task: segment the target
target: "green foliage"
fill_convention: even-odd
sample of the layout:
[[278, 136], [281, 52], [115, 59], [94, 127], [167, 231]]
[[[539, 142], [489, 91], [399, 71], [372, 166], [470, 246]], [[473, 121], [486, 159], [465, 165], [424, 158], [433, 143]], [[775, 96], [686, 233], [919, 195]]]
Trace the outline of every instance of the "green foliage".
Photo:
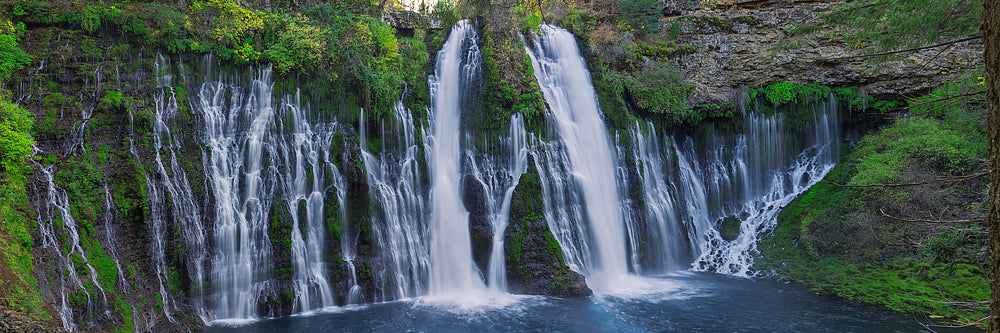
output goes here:
[[791, 103], [812, 103], [827, 97], [832, 93], [844, 107], [850, 110], [862, 110], [871, 107], [881, 112], [888, 111], [898, 107], [901, 101], [874, 101], [871, 106], [858, 92], [856, 87], [829, 87], [813, 83], [806, 85], [800, 85], [787, 82], [779, 82], [766, 87], [748, 89], [749, 100], [755, 100], [762, 97], [773, 109]]
[[[932, 114], [901, 119], [893, 125], [863, 139], [856, 153], [858, 174], [850, 180], [850, 184], [866, 184], [898, 181], [905, 171], [905, 167], [919, 160], [949, 174], [958, 175], [978, 171], [986, 155], [986, 140], [985, 127], [979, 120], [983, 113], [981, 95], [963, 103], [955, 103], [948, 101], [921, 104], [912, 110], [915, 114], [928, 113]], [[927, 96], [911, 100], [912, 105], [945, 97], [959, 95], [964, 91], [962, 83], [952, 83], [939, 88]]]
[[31, 155], [34, 142], [30, 136], [33, 120], [31, 114], [23, 108], [11, 102], [7, 91], [0, 91], [0, 258], [17, 279], [13, 281], [0, 281], [0, 296], [9, 299], [13, 305], [24, 308], [33, 314], [49, 319], [49, 314], [44, 308], [45, 304], [34, 276], [34, 266], [32, 253], [34, 225], [29, 218], [32, 214], [26, 214], [28, 202], [25, 185], [28, 168], [28, 159]]
[[979, 31], [983, 6], [982, 0], [868, 0], [849, 2], [824, 17], [825, 23], [835, 25], [843, 24], [854, 28], [846, 36], [846, 42], [857, 50], [874, 46], [873, 50], [885, 50], [926, 45], [953, 38], [959, 38], [972, 35]]
[[303, 17], [292, 17], [278, 33], [278, 42], [270, 45], [264, 54], [273, 64], [278, 73], [288, 73], [291, 69], [310, 70], [319, 69], [324, 58], [324, 52], [327, 48], [327, 43], [323, 31], [317, 27], [308, 24], [308, 20]]
[[899, 181], [905, 171], [903, 166], [910, 165], [915, 161], [924, 161], [935, 167], [956, 175], [972, 172], [977, 166], [976, 160], [980, 158], [978, 153], [980, 142], [970, 141], [959, 133], [951, 130], [938, 121], [924, 118], [902, 119], [894, 125], [864, 139], [857, 151], [859, 158], [857, 163], [858, 175], [850, 179], [849, 184], [867, 184]]
[[103, 110], [111, 110], [120, 109], [126, 107], [126, 99], [120, 91], [105, 91], [105, 95], [100, 99], [96, 109]]
[[12, 75], [16, 71], [31, 63], [32, 57], [19, 47], [16, 35], [10, 34], [0, 33], [0, 82], [4, 81]]
[[771, 104], [778, 106], [794, 100], [798, 92], [796, 85], [788, 82], [781, 82], [765, 87], [764, 89], [764, 95]]
[[31, 130], [34, 120], [30, 113], [20, 106], [11, 102], [4, 92], [0, 91], [0, 169], [6, 177], [18, 182], [23, 181], [26, 161], [31, 155], [34, 142], [30, 135]]
[[122, 322], [124, 326], [119, 327], [115, 327], [115, 333], [127, 333], [135, 331], [133, 324], [133, 317], [132, 306], [119, 295], [115, 295], [115, 307], [116, 313], [121, 314], [122, 318]]
[[678, 20], [674, 20], [671, 24], [670, 28], [669, 29], [669, 34], [672, 39], [675, 39], [679, 37], [682, 32], [682, 25], [680, 21]]
[[[116, 282], [118, 278], [118, 274], [116, 265], [113, 259], [108, 256], [103, 249], [98, 241], [91, 236], [85, 235], [81, 235], [81, 246], [87, 255], [87, 262], [96, 270], [97, 274], [98, 282], [105, 291], [114, 293], [116, 286]], [[76, 265], [76, 268], [79, 270], [85, 267], [85, 265]], [[89, 271], [85, 273], [89, 274]]]
[[692, 120], [693, 114], [691, 109], [686, 106], [686, 99], [691, 87], [685, 83], [683, 77], [674, 67], [667, 63], [655, 61], [650, 61], [645, 64], [640, 72], [628, 78], [626, 88], [638, 107], [653, 113], [665, 114], [670, 122], [677, 124]]
[[792, 36], [808, 35], [816, 32], [822, 30], [822, 27], [815, 25], [806, 25], [795, 24], [791, 28], [787, 29], [787, 33]]
[[452, 26], [460, 20], [460, 17], [456, 14], [455, 10], [454, 5], [451, 1], [439, 1], [435, 3], [434, 8], [431, 15], [442, 23], [442, 27], [445, 27], [445, 30]]
[[656, 33], [659, 29], [659, 19], [662, 5], [659, 1], [653, 0], [622, 0], [617, 3], [620, 15], [619, 20], [630, 27], [634, 31], [640, 34], [649, 34]]

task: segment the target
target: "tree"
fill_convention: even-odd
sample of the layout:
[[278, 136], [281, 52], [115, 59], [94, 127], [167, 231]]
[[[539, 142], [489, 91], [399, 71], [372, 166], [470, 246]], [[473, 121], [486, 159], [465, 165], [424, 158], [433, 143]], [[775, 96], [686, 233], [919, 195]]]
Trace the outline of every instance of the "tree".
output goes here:
[[618, 10], [621, 15], [618, 19], [626, 24], [637, 33], [644, 34], [656, 33], [659, 29], [659, 19], [662, 6], [659, 1], [653, 0], [623, 0], [618, 3]]
[[985, 0], [982, 29], [984, 41], [984, 57], [986, 69], [986, 77], [987, 91], [986, 95], [987, 109], [988, 157], [989, 173], [991, 185], [989, 191], [990, 208], [987, 218], [987, 225], [990, 243], [990, 301], [991, 316], [988, 322], [988, 331], [994, 333], [1000, 333], [1000, 276], [1000, 185], [1000, 152], [1000, 81], [1000, 25], [1000, 0]]

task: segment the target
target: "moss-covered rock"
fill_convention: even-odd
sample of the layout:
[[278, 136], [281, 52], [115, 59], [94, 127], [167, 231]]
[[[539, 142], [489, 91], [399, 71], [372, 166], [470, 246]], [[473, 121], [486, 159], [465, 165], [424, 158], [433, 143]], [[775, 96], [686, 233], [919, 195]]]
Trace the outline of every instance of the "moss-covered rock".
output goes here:
[[505, 230], [504, 250], [506, 258], [506, 268], [508, 284], [511, 291], [517, 293], [546, 295], [560, 297], [578, 297], [591, 295], [592, 291], [588, 288], [582, 275], [569, 269], [565, 263], [560, 246], [550, 231], [544, 216], [542, 196], [542, 189], [538, 172], [529, 156], [529, 169], [521, 178], [513, 194], [509, 218], [510, 222]]

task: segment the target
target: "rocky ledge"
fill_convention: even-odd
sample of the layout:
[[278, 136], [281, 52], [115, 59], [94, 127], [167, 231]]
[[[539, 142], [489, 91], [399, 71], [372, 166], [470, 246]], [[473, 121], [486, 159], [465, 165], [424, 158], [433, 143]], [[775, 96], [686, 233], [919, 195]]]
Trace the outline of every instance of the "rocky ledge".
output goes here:
[[[737, 1], [703, 1], [690, 11], [676, 10], [684, 15], [665, 19], [664, 26], [681, 26], [676, 42], [693, 46], [697, 52], [683, 55], [675, 60], [693, 88], [688, 100], [690, 106], [731, 102], [741, 102], [747, 87], [760, 87], [779, 82], [803, 84], [815, 83], [834, 87], [852, 86], [861, 87], [862, 94], [879, 99], [900, 99], [926, 93], [938, 86], [962, 76], [961, 70], [982, 66], [982, 41], [978, 39], [961, 42], [949, 47], [931, 48], [899, 54], [885, 61], [871, 61], [859, 47], [845, 42], [845, 31], [823, 26], [822, 16], [835, 10], [844, 1]], [[815, 28], [809, 33], [802, 33], [804, 27]]]

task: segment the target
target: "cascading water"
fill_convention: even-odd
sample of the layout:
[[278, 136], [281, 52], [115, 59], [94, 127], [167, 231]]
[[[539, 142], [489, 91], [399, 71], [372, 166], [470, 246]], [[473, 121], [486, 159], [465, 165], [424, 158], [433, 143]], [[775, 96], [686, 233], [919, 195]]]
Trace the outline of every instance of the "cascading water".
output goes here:
[[[48, 270], [57, 275], [43, 280], [51, 284], [46, 289], [52, 291], [58, 299], [54, 301], [64, 329], [71, 331], [77, 330], [70, 299], [71, 294], [82, 292], [86, 299], [87, 309], [82, 318], [87, 318], [96, 313], [108, 313], [106, 293], [97, 278], [97, 272], [90, 263], [82, 246], [77, 223], [71, 214], [71, 208], [67, 193], [54, 182], [53, 165], [46, 166], [36, 163], [36, 168], [41, 172], [46, 184], [44, 191], [45, 200], [42, 207], [35, 209], [40, 213], [38, 233], [41, 241], [41, 248], [50, 249], [56, 256], [55, 260], [58, 267]], [[80, 277], [78, 270], [85, 270], [91, 279], [85, 283]], [[81, 264], [86, 267], [76, 267]]]
[[[564, 29], [548, 25], [541, 25], [542, 34], [535, 37], [532, 65], [544, 97], [552, 112], [564, 152], [560, 158], [569, 158], [562, 162], [570, 172], [561, 174], [574, 179], [562, 179], [570, 186], [577, 188], [582, 195], [582, 201], [572, 203], [584, 205], [582, 210], [572, 209], [583, 214], [567, 217], [568, 209], [559, 207], [559, 218], [576, 219], [575, 225], [587, 224], [586, 233], [575, 230], [566, 231], [561, 222], [549, 220], [560, 243], [588, 243], [586, 247], [573, 247], [577, 251], [590, 249], [593, 253], [581, 252], [572, 256], [577, 259], [592, 288], [599, 290], [612, 289], [616, 284], [616, 280], [628, 274], [628, 269], [625, 239], [625, 224], [620, 209], [619, 189], [617, 185], [615, 164], [610, 142], [590, 77], [573, 35]], [[545, 191], [552, 195], [552, 189]]]
[[749, 113], [745, 122], [749, 128], [744, 140], [757, 149], [742, 150], [736, 158], [744, 160], [750, 166], [769, 165], [774, 169], [756, 171], [764, 178], [754, 178], [752, 174], [746, 182], [751, 189], [749, 198], [742, 203], [742, 209], [737, 215], [740, 221], [740, 232], [737, 238], [728, 242], [722, 239], [717, 232], [708, 233], [710, 246], [693, 264], [694, 268], [741, 276], [746, 276], [752, 273], [753, 255], [757, 253], [756, 246], [760, 235], [776, 226], [779, 211], [801, 193], [822, 179], [834, 166], [839, 158], [840, 134], [837, 99], [831, 94], [824, 100], [809, 105], [813, 116], [799, 135], [802, 148], [795, 158], [778, 156], [781, 152], [770, 149], [787, 149], [794, 144], [787, 142], [776, 143], [774, 138], [780, 138], [780, 133], [788, 132], [784, 114], [766, 115], [756, 112]]
[[[675, 205], [675, 195], [680, 192], [673, 186], [673, 182], [664, 175], [665, 165], [671, 163], [670, 159], [664, 160], [661, 156], [672, 156], [671, 152], [662, 150], [659, 139], [654, 132], [648, 135], [641, 130], [637, 122], [630, 134], [632, 141], [631, 146], [636, 165], [642, 181], [642, 198], [645, 204], [645, 220], [650, 224], [648, 247], [653, 247], [655, 251], [648, 251], [649, 255], [653, 257], [651, 268], [659, 270], [670, 270], [679, 269], [688, 265], [693, 254], [697, 250], [687, 240], [688, 231], [680, 221]], [[667, 145], [673, 146], [673, 140], [665, 140]], [[646, 126], [652, 130], [652, 123]]]
[[473, 262], [469, 232], [469, 213], [462, 202], [461, 181], [460, 121], [462, 114], [462, 87], [477, 75], [480, 63], [480, 55], [476, 41], [476, 33], [470, 20], [462, 20], [455, 25], [437, 57], [435, 74], [428, 82], [432, 103], [428, 113], [432, 121], [429, 135], [425, 138], [429, 172], [431, 176], [430, 263], [430, 294], [458, 294], [472, 290], [485, 288], [481, 276]]
[[[833, 166], [837, 158], [836, 148], [839, 144], [836, 102], [832, 96], [826, 100], [811, 106], [814, 114], [800, 134], [790, 136], [784, 113], [769, 115], [754, 111], [746, 113], [743, 133], [726, 135], [708, 131], [700, 149], [696, 148], [694, 139], [658, 135], [652, 123], [641, 126], [637, 123], [630, 131], [632, 151], [637, 169], [641, 175], [651, 258], [644, 261], [648, 268], [658, 271], [667, 271], [683, 268], [693, 261], [692, 268], [742, 276], [749, 274], [759, 234], [772, 228], [779, 210], [797, 195], [822, 178]], [[739, 235], [732, 241], [724, 240], [713, 222], [728, 216], [737, 216], [741, 222]], [[788, 151], [802, 151], [796, 155], [788, 155]]]
[[123, 289], [126, 293], [129, 287], [125, 279], [125, 275], [122, 269], [117, 251], [117, 246], [115, 241], [116, 237], [112, 223], [115, 219], [117, 213], [108, 184], [105, 182], [103, 187], [105, 196], [104, 206], [105, 226], [104, 232], [105, 234], [105, 242], [104, 246], [107, 250], [107, 253], [114, 262], [118, 276], [117, 287]]
[[[257, 317], [257, 300], [274, 290], [270, 284], [271, 254], [267, 216], [277, 184], [277, 168], [263, 161], [280, 160], [270, 129], [274, 123], [275, 112], [272, 97], [273, 87], [270, 68], [264, 68], [252, 79], [248, 88], [239, 89], [220, 81], [202, 83], [196, 104], [204, 117], [205, 139], [209, 149], [203, 159], [215, 200], [214, 243], [211, 271], [216, 320], [233, 319], [252, 319]], [[205, 63], [212, 63], [208, 57]]]
[[359, 143], [368, 183], [372, 210], [372, 225], [374, 237], [380, 250], [380, 257], [375, 261], [379, 267], [375, 269], [376, 301], [385, 301], [425, 294], [429, 269], [427, 260], [426, 233], [427, 227], [425, 194], [420, 189], [421, 175], [418, 157], [422, 148], [416, 141], [418, 135], [410, 111], [399, 101], [395, 105], [393, 128], [389, 131], [383, 130], [383, 137], [394, 137], [401, 141], [395, 144], [385, 144], [379, 157], [369, 151], [366, 146], [367, 138], [363, 111], [359, 128]]
[[[324, 218], [325, 179], [343, 179], [330, 157], [329, 150], [335, 130], [335, 123], [322, 123], [312, 127], [296, 96], [296, 103], [285, 104], [284, 112], [291, 115], [292, 124], [283, 124], [291, 127], [291, 141], [277, 147], [286, 167], [284, 178], [285, 188], [285, 197], [292, 220], [291, 247], [292, 262], [295, 270], [296, 307], [298, 311], [308, 311], [318, 307], [335, 306], [333, 292], [327, 277], [326, 261], [323, 255], [326, 224]], [[346, 190], [341, 180], [330, 184], [336, 187], [338, 194]], [[305, 202], [305, 214], [299, 214], [300, 202]], [[300, 215], [305, 217], [307, 221], [300, 221]]]
[[484, 190], [485, 214], [491, 225], [493, 237], [489, 258], [487, 279], [490, 291], [501, 293], [507, 292], [504, 246], [504, 232], [507, 227], [512, 196], [521, 176], [527, 169], [527, 158], [528, 152], [527, 135], [522, 118], [518, 113], [511, 117], [509, 137], [502, 137], [494, 144], [507, 148], [507, 152], [499, 157], [482, 154], [477, 154], [472, 148], [466, 151], [470, 173], [465, 176], [473, 178]]
[[[158, 93], [154, 96], [155, 108], [153, 115], [153, 127], [152, 136], [156, 177], [152, 178], [146, 173], [146, 187], [150, 210], [147, 222], [151, 237], [150, 250], [155, 272], [159, 282], [160, 295], [164, 313], [168, 320], [174, 321], [170, 310], [175, 307], [167, 292], [168, 271], [166, 259], [166, 228], [172, 220], [184, 239], [185, 259], [191, 282], [191, 302], [201, 318], [207, 321], [207, 315], [204, 311], [203, 296], [204, 267], [207, 256], [202, 218], [185, 170], [180, 166], [176, 152], [182, 148], [179, 139], [172, 133], [168, 122], [178, 115], [179, 108], [169, 68], [169, 60], [158, 54], [154, 66]], [[164, 152], [169, 159], [169, 172], [164, 162]]]

